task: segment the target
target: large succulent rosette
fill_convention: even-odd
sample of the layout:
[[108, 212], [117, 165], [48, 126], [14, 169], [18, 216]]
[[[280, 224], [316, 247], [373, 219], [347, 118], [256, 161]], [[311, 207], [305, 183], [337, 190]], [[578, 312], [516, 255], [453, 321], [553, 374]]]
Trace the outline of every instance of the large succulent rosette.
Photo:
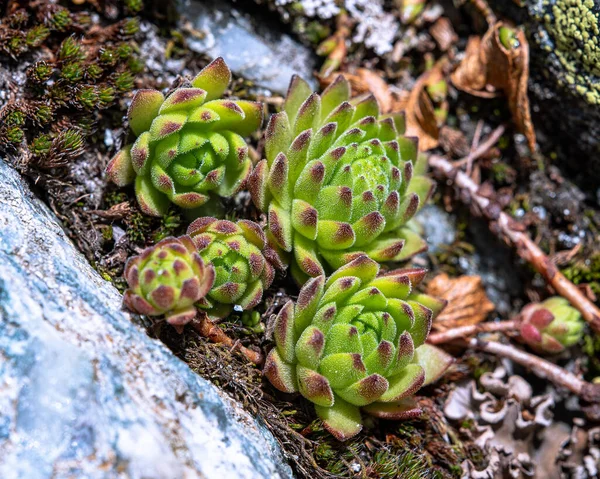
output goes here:
[[582, 339], [585, 325], [580, 312], [572, 306], [564, 297], [552, 297], [540, 303], [532, 303], [523, 308], [521, 315], [520, 333], [524, 341], [534, 350], [543, 354], [554, 354], [562, 352], [567, 348], [576, 344]]
[[116, 154], [107, 167], [108, 177], [120, 187], [135, 182], [135, 191], [139, 205], [146, 214], [160, 216], [165, 214], [169, 204], [173, 203], [182, 208], [196, 208], [207, 202], [211, 192], [223, 197], [231, 196], [245, 184], [252, 167], [245, 138], [261, 126], [263, 113], [261, 103], [241, 100], [220, 99], [231, 81], [231, 72], [222, 58], [218, 58], [202, 70], [191, 82], [191, 87], [176, 88], [166, 99], [160, 91], [145, 89], [139, 90], [134, 97], [128, 112], [129, 126], [137, 138], [134, 143], [126, 146]]
[[288, 302], [277, 316], [274, 331], [275, 346], [267, 357], [264, 374], [277, 389], [287, 393], [298, 392], [315, 404], [316, 411], [327, 429], [341, 441], [358, 434], [362, 427], [360, 409], [380, 418], [399, 419], [414, 417], [422, 412], [412, 397], [420, 387], [437, 379], [452, 361], [450, 356], [425, 342], [434, 316], [441, 310], [445, 303], [423, 294], [415, 293], [412, 287], [423, 279], [425, 271], [420, 269], [405, 269], [378, 276], [379, 265], [364, 254], [343, 266], [326, 279], [323, 275], [310, 279], [302, 288], [296, 303]]
[[201, 306], [213, 318], [224, 318], [236, 304], [245, 311], [254, 308], [262, 299], [263, 291], [271, 285], [275, 274], [272, 264], [265, 258], [266, 238], [260, 227], [254, 222], [247, 220], [240, 220], [235, 222], [208, 217], [204, 217], [196, 220], [190, 225], [187, 232], [205, 263], [213, 265], [216, 275], [212, 289], [202, 301]]
[[141, 255], [130, 258], [127, 263], [124, 274], [129, 287], [124, 294], [124, 303], [131, 311], [151, 316], [165, 315], [167, 321], [179, 331], [196, 316], [195, 304], [203, 299], [212, 287], [215, 279], [215, 271], [212, 265], [205, 263], [197, 252], [195, 246], [190, 237], [184, 236], [179, 238], [169, 237], [162, 240], [155, 245], [144, 250]]
[[381, 116], [376, 99], [372, 95], [351, 100], [349, 83], [341, 75], [320, 95], [313, 93], [307, 83], [298, 77], [293, 78], [288, 91], [283, 111], [271, 117], [266, 132], [265, 159], [258, 163], [248, 182], [255, 206], [267, 213], [269, 240], [284, 253], [292, 253], [292, 272], [299, 283], [339, 267], [364, 253], [379, 262], [404, 260], [425, 248], [425, 242], [406, 224], [429, 198], [433, 185], [432, 181], [415, 173], [414, 165], [417, 155], [416, 139], [402, 136], [405, 118], [400, 114]]

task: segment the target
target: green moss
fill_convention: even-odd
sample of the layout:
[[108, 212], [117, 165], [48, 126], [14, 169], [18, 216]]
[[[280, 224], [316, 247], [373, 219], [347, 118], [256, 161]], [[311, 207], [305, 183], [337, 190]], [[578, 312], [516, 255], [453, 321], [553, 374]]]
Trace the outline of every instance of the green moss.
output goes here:
[[146, 237], [149, 232], [151, 219], [147, 216], [138, 211], [135, 211], [130, 214], [126, 220], [128, 228], [126, 233], [128, 237], [133, 243], [142, 244], [146, 244]]
[[64, 65], [61, 70], [61, 77], [72, 83], [77, 82], [82, 79], [84, 70], [82, 64], [79, 62], [69, 62]]
[[157, 242], [164, 238], [168, 236], [176, 235], [177, 230], [183, 223], [180, 215], [175, 209], [171, 209], [165, 216], [160, 218], [161, 224], [159, 228], [154, 232], [153, 237], [153, 241]]
[[29, 146], [31, 152], [36, 156], [42, 156], [47, 155], [50, 151], [52, 143], [50, 136], [46, 134], [43, 134], [33, 139]]
[[84, 108], [90, 110], [96, 107], [98, 102], [98, 95], [94, 86], [84, 86], [77, 92], [76, 97], [79, 104]]
[[23, 125], [25, 120], [25, 116], [23, 112], [22, 111], [17, 109], [8, 114], [5, 119], [7, 126], [21, 126]]
[[52, 74], [53, 70], [53, 67], [44, 61], [40, 61], [31, 66], [27, 71], [27, 75], [29, 80], [36, 83], [42, 83], [48, 80]]
[[16, 144], [20, 144], [23, 140], [24, 136], [24, 132], [23, 131], [20, 127], [16, 126], [11, 126], [13, 127], [8, 127], [6, 131], [6, 136], [9, 143]]
[[600, 253], [596, 253], [583, 260], [578, 260], [570, 264], [561, 271], [569, 280], [578, 285], [579, 284], [584, 283], [588, 284], [594, 293], [600, 294]]

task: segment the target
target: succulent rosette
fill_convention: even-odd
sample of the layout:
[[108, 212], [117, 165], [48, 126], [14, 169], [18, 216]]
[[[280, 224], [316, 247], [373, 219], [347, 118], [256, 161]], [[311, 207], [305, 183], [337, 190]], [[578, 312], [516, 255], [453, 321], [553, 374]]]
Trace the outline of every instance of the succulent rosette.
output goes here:
[[262, 300], [263, 291], [271, 285], [275, 275], [274, 266], [265, 258], [266, 238], [261, 228], [254, 222], [247, 220], [240, 220], [235, 223], [227, 220], [221, 220], [211, 217], [204, 217], [196, 220], [190, 225], [187, 231], [204, 262], [212, 264], [216, 272], [214, 284], [201, 305], [212, 318], [224, 318], [236, 304], [244, 310], [251, 310]]
[[371, 95], [351, 100], [349, 83], [341, 75], [320, 95], [313, 93], [305, 81], [295, 76], [290, 84], [283, 111], [271, 117], [266, 132], [265, 159], [258, 163], [250, 176], [248, 184], [255, 206], [267, 213], [269, 241], [285, 256], [286, 252], [292, 254], [292, 272], [299, 283], [337, 268], [365, 253], [378, 262], [401, 261], [426, 248], [425, 242], [406, 224], [429, 198], [433, 188], [432, 181], [416, 173], [414, 166], [417, 155], [417, 139], [403, 136], [405, 119], [402, 114], [381, 115], [376, 99]]
[[263, 113], [261, 103], [242, 100], [221, 99], [231, 80], [231, 72], [222, 58], [217, 58], [200, 72], [191, 82], [191, 87], [176, 88], [166, 98], [160, 91], [148, 89], [139, 90], [134, 97], [127, 114], [130, 128], [137, 138], [133, 144], [127, 145], [116, 154], [107, 167], [108, 178], [121, 187], [135, 182], [135, 191], [139, 205], [146, 214], [163, 217], [172, 202], [182, 208], [196, 208], [207, 202], [211, 193], [224, 197], [230, 196], [243, 187], [252, 168], [252, 163], [248, 155], [248, 147], [244, 139], [261, 126]]
[[195, 304], [204, 298], [213, 285], [215, 278], [215, 271], [212, 265], [205, 263], [197, 252], [194, 244], [190, 237], [184, 236], [179, 238], [169, 237], [162, 240], [155, 245], [144, 250], [141, 255], [130, 258], [123, 273], [129, 287], [124, 294], [124, 303], [131, 311], [150, 316], [165, 315], [167, 322], [181, 332], [184, 326], [196, 316]]
[[421, 411], [412, 397], [418, 389], [440, 377], [452, 361], [451, 357], [442, 351], [425, 343], [433, 318], [446, 303], [412, 290], [423, 278], [426, 270], [418, 269], [398, 270], [379, 276], [379, 264], [363, 254], [343, 266], [326, 279], [323, 275], [310, 279], [303, 287], [295, 304], [291, 301], [284, 306], [276, 318], [274, 332], [275, 346], [266, 359], [264, 374], [277, 389], [287, 393], [298, 392], [315, 404], [316, 411], [327, 429], [339, 440], [345, 440], [357, 434], [362, 427], [360, 410], [381, 418], [402, 419], [418, 416]]
[[560, 297], [552, 297], [540, 303], [533, 303], [526, 306], [521, 313], [520, 335], [531, 348], [540, 353], [554, 354], [559, 353], [579, 342], [582, 338], [585, 324], [579, 311], [571, 306], [567, 299]]

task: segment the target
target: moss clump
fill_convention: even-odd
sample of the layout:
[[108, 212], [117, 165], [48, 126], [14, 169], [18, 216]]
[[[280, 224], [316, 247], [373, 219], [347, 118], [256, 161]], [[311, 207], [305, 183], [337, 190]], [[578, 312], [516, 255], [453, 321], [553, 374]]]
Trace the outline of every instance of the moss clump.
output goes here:
[[[29, 168], [46, 169], [64, 166], [83, 151], [84, 137], [93, 132], [100, 118], [100, 110], [110, 108], [133, 89], [135, 74], [143, 70], [134, 36], [139, 29], [139, 21], [135, 18], [107, 21], [99, 17], [99, 29], [91, 28], [91, 16], [76, 7], [71, 10], [46, 0], [33, 3], [18, 0], [13, 2], [10, 14], [0, 21], [0, 56], [8, 56], [7, 65], [17, 63], [27, 65], [35, 52], [36, 62], [32, 62], [26, 70], [27, 82], [19, 99], [9, 101], [0, 111], [0, 152], [17, 150], [26, 161], [22, 168], [27, 172]], [[137, 0], [129, 5], [120, 5], [119, 15], [141, 7], [141, 1]]]
[[595, 294], [600, 294], [600, 253], [595, 253], [583, 260], [579, 260], [562, 269], [562, 273], [571, 281], [576, 284], [586, 283]]

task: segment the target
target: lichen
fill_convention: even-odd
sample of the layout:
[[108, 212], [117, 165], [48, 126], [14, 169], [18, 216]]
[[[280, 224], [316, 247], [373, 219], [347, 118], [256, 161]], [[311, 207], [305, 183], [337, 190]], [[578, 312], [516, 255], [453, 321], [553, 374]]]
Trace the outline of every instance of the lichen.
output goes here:
[[[362, 44], [380, 56], [392, 51], [395, 40], [399, 31], [399, 23], [396, 17], [385, 9], [383, 0], [346, 0], [342, 2], [334, 0], [275, 0], [274, 4], [291, 16], [300, 14], [311, 19], [329, 20], [333, 18], [343, 10], [347, 12], [356, 24], [352, 40], [353, 44]], [[310, 23], [299, 22], [300, 25], [310, 25]]]
[[557, 77], [558, 83], [574, 92], [590, 104], [600, 104], [600, 21], [598, 9], [595, 5], [593, 0], [543, 0], [540, 7], [534, 7], [534, 18], [544, 26], [544, 30], [537, 31], [537, 39], [543, 49], [555, 55], [562, 68]]

